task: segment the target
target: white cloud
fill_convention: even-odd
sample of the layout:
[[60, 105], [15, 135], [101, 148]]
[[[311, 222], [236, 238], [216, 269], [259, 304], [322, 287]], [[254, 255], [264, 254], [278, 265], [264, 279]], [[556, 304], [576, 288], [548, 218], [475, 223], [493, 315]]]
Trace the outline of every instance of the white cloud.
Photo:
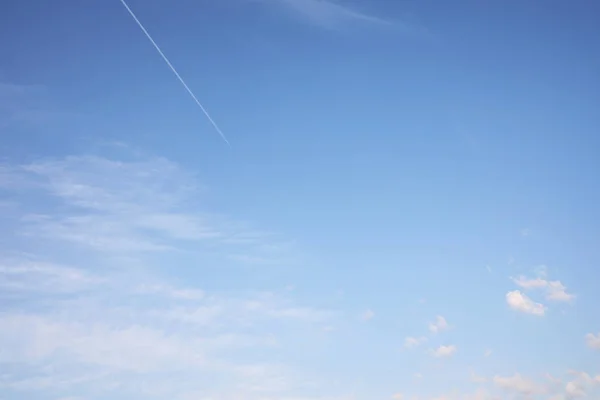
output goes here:
[[412, 348], [417, 347], [421, 344], [427, 341], [427, 337], [406, 337], [404, 341], [404, 347], [407, 348]]
[[593, 349], [600, 350], [600, 331], [597, 335], [590, 333], [586, 334], [585, 339], [587, 346]]
[[453, 355], [457, 352], [457, 347], [453, 345], [441, 345], [436, 349], [432, 351], [432, 354], [436, 357], [442, 358], [447, 357], [449, 357]]
[[392, 394], [392, 399], [395, 400], [403, 400], [404, 398], [404, 397], [401, 393], [397, 393], [393, 395]]
[[570, 375], [574, 378], [567, 382], [564, 388], [564, 397], [567, 399], [574, 399], [582, 397], [587, 397], [589, 391], [593, 391], [596, 386], [600, 385], [600, 381], [599, 377], [593, 378], [586, 372], [578, 371], [570, 371]]
[[9, 344], [10, 349], [2, 353], [2, 361], [16, 363], [30, 363], [43, 362], [58, 357], [83, 364], [109, 368], [114, 371], [150, 372], [158, 369], [199, 367], [206, 364], [205, 349], [200, 341], [189, 340], [185, 341], [181, 338], [166, 335], [160, 331], [138, 326], [119, 328], [97, 323], [87, 324], [75, 322], [62, 322], [52, 318], [18, 313], [0, 317], [0, 341], [5, 344]]
[[543, 316], [546, 310], [545, 306], [532, 300], [527, 296], [518, 290], [517, 290], [506, 293], [506, 300], [509, 306], [513, 309], [522, 312], [539, 316]]
[[291, 263], [292, 242], [278, 239], [277, 235], [254, 230], [248, 224], [233, 221], [223, 216], [201, 211], [202, 193], [207, 190], [197, 183], [193, 176], [174, 163], [162, 158], [141, 158], [125, 161], [94, 156], [72, 156], [57, 160], [36, 161], [26, 165], [5, 168], [9, 177], [21, 184], [20, 194], [24, 197], [38, 197], [47, 203], [59, 201], [62, 206], [59, 211], [42, 209], [28, 211], [21, 216], [21, 233], [33, 239], [45, 239], [53, 241], [66, 241], [74, 245], [103, 253], [110, 252], [117, 257], [157, 253], [207, 250], [222, 253], [224, 258], [243, 263], [264, 264]]
[[530, 396], [540, 394], [544, 392], [544, 388], [533, 381], [524, 377], [519, 374], [514, 374], [516, 375], [504, 377], [496, 375], [493, 379], [493, 383], [500, 388], [504, 389], [508, 392], [513, 392], [525, 396]]
[[565, 388], [565, 392], [568, 398], [572, 398], [585, 397], [586, 393], [582, 386], [577, 383], [577, 382], [572, 381], [567, 383]]
[[488, 357], [492, 355], [493, 351], [494, 350], [488, 349], [484, 352], [484, 357]]
[[540, 278], [528, 279], [522, 276], [512, 280], [517, 284], [517, 285], [525, 289], [544, 288], [548, 287], [548, 281], [545, 280]]
[[74, 293], [91, 288], [104, 283], [104, 279], [99, 276], [77, 268], [61, 265], [37, 261], [34, 259], [25, 256], [21, 258], [9, 257], [4, 259], [0, 259], [0, 286], [5, 292], [24, 291], [30, 291], [50, 293]]
[[547, 299], [550, 300], [566, 302], [572, 301], [575, 297], [574, 295], [566, 292], [566, 287], [559, 281], [550, 281], [548, 284], [548, 288]]
[[529, 279], [523, 276], [519, 276], [518, 278], [513, 278], [513, 280], [517, 285], [526, 290], [537, 289], [544, 289], [546, 293], [546, 298], [549, 300], [563, 302], [571, 302], [575, 297], [573, 294], [567, 293], [566, 288], [560, 281], [550, 281], [540, 277]]
[[321, 27], [331, 29], [338, 29], [341, 25], [355, 22], [359, 22], [386, 26], [391, 24], [388, 21], [359, 11], [334, 0], [265, 0], [263, 1], [281, 5], [293, 11], [307, 20]]
[[572, 301], [576, 296], [570, 293], [567, 293], [567, 288], [559, 281], [552, 281], [548, 283], [548, 293], [545, 297], [549, 300], [559, 301], [563, 301], [567, 302]]
[[[201, 190], [190, 175], [166, 160], [117, 161], [96, 157], [72, 157], [60, 160], [39, 162], [6, 169], [10, 182], [5, 188], [18, 182], [20, 205], [5, 212], [4, 218], [12, 218], [28, 250], [34, 249], [36, 254], [19, 253], [11, 246], [0, 247], [0, 297], [5, 300], [0, 318], [0, 363], [14, 367], [15, 374], [0, 374], [0, 391], [17, 390], [25, 399], [43, 393], [52, 399], [77, 398], [79, 392], [93, 391], [100, 397], [123, 398], [153, 397], [180, 400], [275, 400], [357, 400], [356, 396], [309, 395], [328, 388], [328, 379], [294, 364], [280, 364], [287, 349], [308, 350], [321, 344], [310, 340], [329, 340], [339, 334], [321, 335], [322, 329], [340, 321], [340, 313], [321, 307], [317, 298], [306, 296], [304, 302], [292, 297], [302, 290], [254, 291], [239, 289], [229, 276], [244, 269], [226, 269], [218, 280], [213, 278], [220, 266], [203, 258], [207, 248], [222, 261], [245, 257], [245, 261], [275, 262], [293, 249], [274, 235], [219, 215], [203, 212]], [[563, 399], [593, 394], [593, 382], [600, 382], [600, 378], [581, 373], [559, 385]], [[492, 379], [496, 386], [523, 395], [543, 393], [543, 387], [517, 375]], [[442, 398], [480, 400], [493, 398], [489, 392], [483, 390], [472, 393], [447, 395]], [[541, 287], [560, 300], [566, 290], [559, 281], [549, 281]], [[429, 352], [435, 357], [449, 357], [457, 352], [457, 346], [447, 344]], [[450, 329], [445, 317], [438, 316], [428, 327], [433, 334]], [[428, 339], [424, 337], [406, 337], [405, 347], [419, 346]], [[535, 308], [536, 304], [522, 294], [520, 308]], [[598, 336], [590, 334], [585, 337], [590, 347], [597, 347]], [[350, 323], [356, 319], [356, 308], [345, 316]], [[367, 309], [361, 316], [368, 321], [376, 314]], [[486, 383], [484, 378], [472, 375], [473, 382]], [[392, 398], [412, 398], [398, 393]], [[536, 287], [524, 278], [522, 284]]]
[[434, 397], [438, 399], [465, 400], [498, 400], [506, 398], [511, 399], [523, 399], [570, 400], [580, 398], [596, 398], [600, 392], [596, 389], [600, 388], [600, 377], [592, 378], [588, 373], [577, 371], [568, 372], [569, 378], [564, 381], [546, 374], [546, 381], [541, 383], [517, 373], [513, 375], [506, 376], [496, 375], [490, 380], [471, 374], [471, 380], [479, 387], [473, 392], [460, 392], [455, 390], [447, 395]]
[[[289, 334], [283, 328], [289, 326], [290, 332], [315, 320], [326, 321], [329, 313], [313, 308], [296, 305], [276, 294], [251, 295], [246, 298], [224, 297], [198, 290], [204, 296], [178, 296], [192, 289], [182, 289], [165, 283], [161, 287], [169, 290], [151, 290], [143, 293], [149, 300], [135, 305], [131, 304], [131, 296], [139, 293], [139, 285], [125, 286], [115, 283], [105, 276], [111, 282], [95, 281], [94, 285], [105, 285], [103, 290], [85, 292], [85, 297], [78, 297], [69, 302], [45, 303], [42, 311], [8, 310], [0, 315], [0, 344], [4, 350], [0, 354], [0, 363], [10, 363], [31, 374], [31, 378], [0, 382], [0, 386], [29, 391], [45, 388], [76, 390], [81, 384], [100, 390], [110, 381], [121, 386], [139, 386], [139, 382], [131, 380], [131, 374], [142, 376], [157, 375], [158, 382], [163, 382], [158, 374], [182, 374], [193, 382], [189, 374], [213, 374], [232, 381], [232, 385], [248, 394], [264, 392], [285, 393], [294, 378], [284, 367], [238, 360], [229, 356], [239, 349], [268, 349], [278, 345], [277, 338], [268, 331], [278, 326], [278, 335], [284, 338]], [[30, 303], [38, 293], [34, 287], [18, 287], [15, 291], [33, 291]], [[168, 392], [174, 395], [178, 392], [167, 378]], [[52, 370], [38, 371], [38, 365], [53, 365]], [[69, 281], [71, 274], [62, 274], [60, 279]]]
[[445, 330], [449, 329], [449, 326], [445, 318], [441, 316], [437, 316], [435, 322], [430, 323], [429, 326], [429, 330], [433, 333], [438, 333]]
[[[295, 301], [291, 291], [216, 290], [213, 279], [210, 291], [196, 283], [219, 272], [206, 263], [205, 255], [226, 263], [232, 253], [273, 260], [294, 251], [287, 241], [278, 241], [277, 236], [252, 229], [248, 224], [202, 211], [202, 190], [192, 176], [168, 160], [153, 158], [120, 161], [90, 156], [41, 161], [4, 168], [3, 190], [10, 191], [17, 205], [2, 215], [22, 236], [4, 236], [25, 243], [24, 250], [10, 246], [0, 246], [0, 297], [4, 304], [0, 319], [0, 363], [11, 366], [15, 373], [0, 375], [0, 398], [8, 391], [17, 391], [27, 397], [41, 393], [55, 399], [91, 391], [103, 397], [131, 398], [150, 395], [179, 400], [201, 394], [203, 398], [220, 399], [290, 398], [308, 388], [318, 386], [321, 378], [305, 376], [302, 369], [276, 362], [281, 344], [297, 345], [298, 332], [316, 332], [335, 321], [337, 314], [316, 304]], [[246, 267], [230, 262], [223, 276], [227, 276]], [[310, 333], [301, 340], [303, 346], [310, 342]]]

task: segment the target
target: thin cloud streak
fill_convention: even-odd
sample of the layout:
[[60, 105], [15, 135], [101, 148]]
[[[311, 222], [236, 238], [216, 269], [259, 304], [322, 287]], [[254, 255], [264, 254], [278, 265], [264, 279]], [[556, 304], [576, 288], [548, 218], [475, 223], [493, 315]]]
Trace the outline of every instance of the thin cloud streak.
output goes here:
[[302, 15], [309, 20], [321, 26], [331, 28], [345, 22], [350, 22], [355, 21], [381, 25], [390, 25], [390, 22], [383, 19], [359, 12], [351, 8], [334, 1], [328, 0], [278, 0], [278, 2], [287, 7]]
[[219, 127], [183, 79], [168, 59], [137, 17], [131, 9], [124, 0], [120, 0], [122, 4], [126, 9], [137, 24], [155, 48], [171, 70], [176, 76], [181, 83], [192, 98], [196, 103], [212, 125], [217, 132], [225, 142], [227, 145], [231, 145], [228, 140]]
[[[253, 2], [286, 10], [298, 19], [330, 31], [340, 32], [351, 26], [359, 26], [377, 28], [383, 28], [386, 32], [394, 33], [429, 41], [436, 41], [440, 39], [428, 29], [422, 26], [417, 22], [409, 22], [401, 20], [393, 20], [367, 13], [350, 5], [346, 1], [330, 0], [251, 0]], [[371, 4], [364, 0], [363, 4]]]

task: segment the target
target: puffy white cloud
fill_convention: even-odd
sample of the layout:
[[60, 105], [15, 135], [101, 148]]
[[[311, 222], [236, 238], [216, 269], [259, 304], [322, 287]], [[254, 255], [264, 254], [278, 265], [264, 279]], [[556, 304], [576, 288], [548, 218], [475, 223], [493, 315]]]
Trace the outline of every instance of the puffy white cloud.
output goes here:
[[548, 286], [547, 299], [556, 301], [567, 302], [571, 301], [576, 297], [573, 294], [567, 293], [566, 288], [560, 281], [549, 281]]
[[597, 335], [590, 333], [586, 334], [585, 339], [587, 346], [593, 349], [600, 350], [600, 331]]
[[433, 333], [438, 333], [445, 330], [449, 329], [449, 326], [445, 318], [441, 316], [437, 316], [435, 321], [429, 324], [429, 330]]
[[449, 357], [453, 355], [457, 352], [457, 347], [454, 345], [441, 345], [436, 349], [432, 351], [432, 354], [436, 357]]
[[544, 278], [547, 274], [544, 274], [539, 277], [530, 279], [523, 276], [521, 276], [512, 279], [516, 284], [522, 288], [527, 290], [538, 289], [543, 289], [547, 300], [562, 302], [571, 302], [575, 297], [575, 295], [568, 293], [565, 285], [560, 281], [551, 281]]
[[568, 398], [572, 398], [585, 397], [586, 393], [583, 387], [577, 382], [573, 381], [566, 383], [565, 391], [566, 395]]
[[543, 304], [537, 303], [532, 300], [527, 296], [518, 290], [507, 292], [506, 297], [507, 304], [513, 309], [522, 312], [539, 316], [543, 316], [545, 314], [546, 308]]
[[567, 382], [564, 388], [564, 397], [567, 399], [574, 399], [588, 396], [588, 392], [594, 390], [596, 386], [600, 384], [600, 379], [591, 377], [588, 373], [580, 371], [570, 371], [570, 375], [574, 378]]

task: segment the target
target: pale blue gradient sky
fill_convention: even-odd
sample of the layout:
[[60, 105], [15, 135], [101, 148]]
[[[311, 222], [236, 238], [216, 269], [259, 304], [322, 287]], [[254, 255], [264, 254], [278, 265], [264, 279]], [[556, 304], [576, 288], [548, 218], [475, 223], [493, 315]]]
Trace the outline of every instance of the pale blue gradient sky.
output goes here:
[[0, 399], [18, 399], [333, 400], [410, 399], [565, 399], [600, 396], [600, 206], [600, 6], [590, 1], [462, 1], [176, 0], [130, 0], [129, 4], [229, 139], [231, 148], [222, 141], [118, 0], [58, 1], [21, 0], [0, 4], [0, 350]]

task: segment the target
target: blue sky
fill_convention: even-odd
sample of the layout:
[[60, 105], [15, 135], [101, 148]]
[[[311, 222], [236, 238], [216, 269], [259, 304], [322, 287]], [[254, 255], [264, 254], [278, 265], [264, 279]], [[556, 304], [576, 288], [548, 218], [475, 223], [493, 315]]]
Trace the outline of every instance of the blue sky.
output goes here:
[[600, 7], [592, 2], [434, 1], [232, 0], [132, 0], [128, 3], [228, 138], [230, 147], [221, 139], [119, 1], [22, 1], [0, 4], [0, 398], [46, 400], [161, 399], [178, 400], [566, 399], [600, 397], [600, 182], [600, 28], [596, 24]]

